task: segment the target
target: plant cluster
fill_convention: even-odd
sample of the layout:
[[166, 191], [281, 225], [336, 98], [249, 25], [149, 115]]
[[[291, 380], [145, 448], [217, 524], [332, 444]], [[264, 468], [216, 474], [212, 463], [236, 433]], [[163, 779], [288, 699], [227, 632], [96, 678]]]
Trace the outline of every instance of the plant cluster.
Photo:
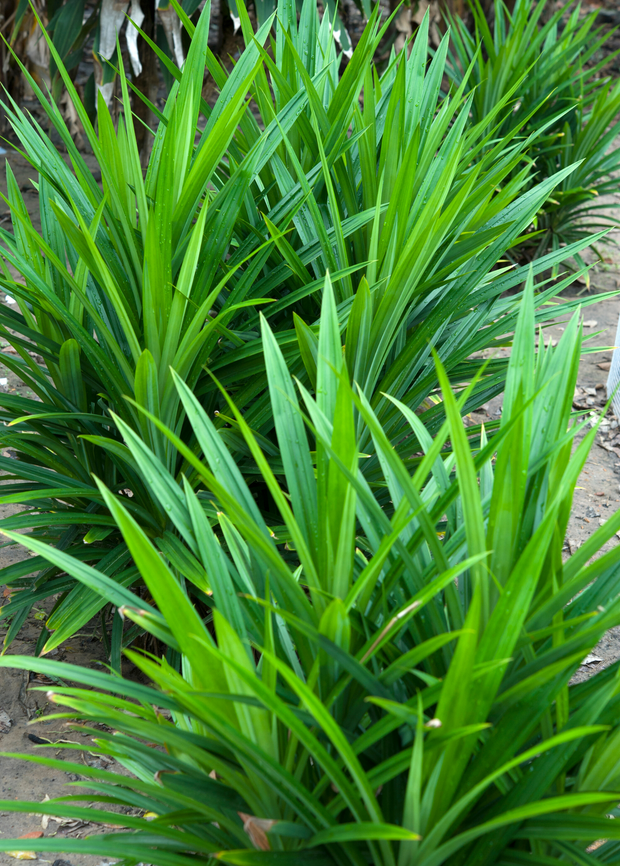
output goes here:
[[[472, 113], [474, 123], [483, 120], [490, 108], [509, 93], [513, 93], [513, 109], [498, 132], [503, 135], [515, 124], [519, 124], [523, 137], [539, 130], [525, 156], [532, 167], [531, 182], [545, 178], [570, 165], [574, 166], [542, 206], [534, 222], [535, 232], [518, 253], [535, 257], [587, 237], [595, 228], [608, 229], [618, 224], [618, 219], [598, 213], [610, 203], [601, 204], [600, 197], [616, 190], [614, 174], [620, 167], [620, 148], [611, 148], [620, 133], [620, 83], [599, 76], [610, 57], [599, 58], [600, 51], [611, 34], [595, 28], [597, 12], [582, 17], [580, 6], [569, 3], [556, 11], [543, 26], [539, 22], [548, 0], [517, 0], [509, 13], [503, 0], [494, 1], [494, 21], [492, 29], [478, 0], [473, 0], [474, 32], [458, 17], [447, 15], [451, 30], [452, 46], [447, 69], [451, 80], [459, 85], [467, 78], [467, 90], [473, 94]], [[583, 260], [576, 254], [576, 261], [582, 266]]]
[[[532, 185], [520, 165], [535, 135], [518, 142], [519, 124], [498, 136], [510, 107], [508, 93], [478, 123], [469, 121], [474, 97], [465, 95], [466, 81], [450, 97], [440, 94], [448, 50], [447, 36], [432, 62], [427, 63], [427, 17], [410, 51], [403, 51], [379, 77], [372, 62], [384, 29], [375, 13], [342, 76], [329, 20], [306, 0], [299, 21], [289, 1], [254, 36], [247, 15], [241, 10], [247, 48], [229, 75], [208, 50], [209, 4], [205, 8], [192, 40], [184, 72], [169, 64], [177, 80], [162, 114], [145, 177], [140, 166], [126, 77], [121, 73], [125, 110], [116, 130], [102, 98], [96, 133], [57, 57], [101, 170], [101, 187], [78, 151], [54, 102], [30, 81], [71, 158], [70, 167], [42, 129], [13, 102], [4, 108], [37, 174], [41, 231], [36, 230], [9, 167], [7, 179], [13, 231], [0, 229], [3, 256], [15, 271], [4, 270], [0, 284], [20, 304], [18, 310], [0, 306], [0, 332], [19, 354], [3, 360], [37, 397], [1, 396], [0, 418], [7, 426], [0, 439], [18, 458], [0, 457], [0, 468], [7, 472], [0, 501], [27, 507], [1, 523], [2, 529], [29, 529], [128, 587], [140, 578], [93, 475], [101, 479], [173, 563], [185, 562], [164, 490], [143, 475], [112, 418], [113, 413], [160, 458], [177, 485], [184, 473], [193, 487], [200, 480], [141, 408], [147, 409], [199, 454], [201, 450], [170, 374], [171, 367], [196, 395], [234, 457], [267, 521], [277, 522], [272, 500], [211, 375], [218, 376], [282, 477], [283, 464], [268, 387], [258, 315], [262, 309], [294, 375], [312, 392], [316, 386], [317, 329], [325, 271], [331, 275], [349, 373], [366, 394], [389, 440], [406, 459], [420, 448], [403, 437], [408, 425], [386, 394], [419, 413], [432, 436], [446, 417], [430, 346], [436, 351], [452, 384], [476, 381], [462, 412], [467, 413], [504, 389], [506, 361], [498, 358], [485, 365], [480, 353], [505, 344], [514, 328], [527, 270], [497, 266], [572, 167]], [[10, 644], [36, 601], [60, 595], [36, 650], [54, 648], [103, 608], [101, 598], [38, 558], [2, 570], [1, 577], [16, 590], [1, 616], [14, 616], [4, 645]], [[566, 283], [546, 284], [537, 299], [539, 323], [573, 309], [573, 301], [550, 305]], [[371, 435], [360, 418], [358, 433], [369, 484], [381, 468]], [[538, 259], [533, 270], [540, 274], [587, 244], [585, 240]], [[205, 65], [222, 90], [212, 109], [200, 98]], [[116, 627], [114, 657], [119, 658], [122, 630]], [[263, 49], [274, 25], [273, 57]]]
[[[55, 679], [48, 700], [65, 708], [55, 715], [92, 732], [96, 750], [117, 760], [131, 776], [79, 765], [78, 794], [41, 804], [0, 801], [0, 809], [100, 820], [126, 829], [82, 839], [29, 839], [31, 850], [75, 851], [164, 866], [204, 863], [361, 866], [538, 866], [616, 862], [620, 855], [617, 805], [620, 800], [620, 662], [576, 685], [572, 675], [608, 628], [620, 625], [620, 547], [600, 551], [620, 528], [618, 511], [565, 561], [563, 547], [575, 485], [597, 431], [571, 416], [582, 341], [577, 303], [557, 298], [569, 280], [533, 280], [591, 242], [584, 235], [518, 269], [504, 260], [576, 166], [567, 164], [539, 179], [532, 176], [531, 153], [545, 141], [557, 115], [523, 129], [549, 99], [515, 112], [522, 75], [480, 107], [479, 55], [448, 96], [440, 91], [449, 60], [448, 36], [429, 62], [427, 17], [414, 42], [379, 74], [372, 60], [384, 30], [377, 10], [343, 71], [329, 20], [305, 0], [299, 16], [289, 0], [253, 34], [246, 11], [238, 6], [247, 47], [229, 73], [208, 50], [209, 4], [195, 27], [175, 4], [193, 41], [182, 72], [160, 51], [175, 82], [160, 119], [146, 175], [141, 170], [127, 79], [120, 69], [123, 111], [116, 130], [102, 98], [95, 132], [57, 55], [58, 68], [79, 112], [101, 171], [101, 186], [74, 145], [56, 105], [31, 84], [71, 157], [69, 167], [44, 131], [13, 102], [5, 110], [37, 174], [41, 230], [36, 229], [8, 168], [13, 231], [0, 230], [4, 264], [0, 285], [18, 300], [18, 310], [0, 306], [0, 331], [18, 355], [4, 360], [39, 399], [1, 395], [2, 441], [18, 458], [0, 457], [3, 502], [27, 506], [0, 526], [11, 544], [23, 543], [35, 556], [0, 573], [15, 591], [0, 615], [11, 618], [7, 647], [36, 602], [57, 596], [33, 659], [2, 655], [0, 666], [36, 670]], [[114, 610], [109, 673], [57, 663], [43, 656], [108, 605]], [[502, 419], [486, 428], [465, 426], [462, 416], [504, 390]], [[571, 313], [559, 345], [535, 348], [536, 326]], [[205, 67], [221, 89], [213, 107], [201, 98]], [[140, 631], [150, 634], [162, 651], [152, 654], [128, 646]], [[122, 676], [122, 650], [152, 685]], [[43, 754], [30, 759], [71, 772], [73, 764]], [[510, 360], [485, 357], [509, 344]], [[0, 838], [0, 850], [15, 850], [16, 841]]]
[[[619, 511], [564, 564], [561, 553], [574, 487], [597, 429], [590, 430], [572, 453], [578, 426], [569, 420], [581, 349], [581, 329], [575, 314], [557, 347], [534, 351], [535, 322], [532, 283], [524, 297], [508, 373], [502, 425], [492, 441], [469, 439], [460, 414], [470, 389], [454, 396], [444, 368], [436, 361], [447, 417], [434, 439], [405, 403], [391, 400], [425, 451], [414, 473], [391, 445], [366, 394], [350, 384], [335, 298], [328, 279], [322, 298], [314, 397], [291, 373], [274, 334], [262, 318], [263, 349], [285, 484], [279, 482], [259, 441], [232, 400], [222, 392], [282, 522], [276, 531], [268, 526], [233, 456], [206, 411], [179, 376], [174, 383], [204, 454], [204, 460], [153, 415], [148, 415], [197, 474], [217, 511], [217, 521], [187, 481], [179, 488], [161, 460], [116, 419], [143, 476], [176, 493], [169, 506], [174, 525], [192, 552], [193, 568], [182, 573], [167, 564], [132, 514], [99, 480], [98, 485], [153, 599], [152, 605], [94, 568], [27, 535], [24, 545], [95, 591], [181, 656], [180, 666], [131, 649], [127, 654], [154, 686], [47, 660], [2, 656], [1, 665], [24, 667], [89, 687], [54, 686], [47, 699], [69, 708], [57, 717], [106, 725], [92, 730], [96, 749], [132, 771], [131, 777], [77, 765], [87, 792], [44, 804], [0, 802], [2, 810], [26, 810], [124, 825], [127, 832], [92, 836], [85, 840], [39, 839], [33, 849], [77, 851], [170, 866], [215, 859], [229, 864], [296, 863], [414, 866], [615, 862], [620, 836], [614, 809], [620, 797], [619, 663], [584, 684], [570, 685], [571, 675], [608, 628], [620, 624], [620, 546], [590, 563], [590, 558], [620, 527]], [[370, 485], [364, 474], [359, 420], [372, 437], [380, 469]], [[210, 591], [201, 613], [187, 593], [191, 572], [201, 568]], [[106, 804], [138, 805], [147, 817], [130, 817], [105, 810]], [[71, 771], [73, 764], [37, 755], [30, 760]], [[75, 804], [86, 796], [102, 803], [103, 813]], [[596, 839], [608, 839], [592, 856], [585, 849]], [[1, 839], [0, 850], [10, 850], [17, 842]]]

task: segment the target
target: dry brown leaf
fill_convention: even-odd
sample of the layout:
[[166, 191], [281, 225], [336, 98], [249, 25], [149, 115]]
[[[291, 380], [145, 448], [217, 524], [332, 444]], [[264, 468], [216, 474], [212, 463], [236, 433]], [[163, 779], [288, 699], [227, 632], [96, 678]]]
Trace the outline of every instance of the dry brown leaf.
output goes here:
[[[51, 815], [45, 814], [41, 816], [41, 824], [43, 831], [47, 830], [50, 821], [53, 821], [59, 824], [62, 824], [64, 820], [63, 818]], [[49, 795], [46, 794], [41, 802], [44, 803], [48, 802], [50, 799]]]
[[240, 812], [237, 813], [244, 823], [244, 831], [246, 832], [255, 848], [263, 851], [267, 851], [271, 850], [269, 841], [267, 834], [277, 822], [275, 819], [263, 819]]
[[[41, 816], [41, 824], [43, 831], [47, 830], [50, 819], [50, 815], [45, 814]], [[41, 802], [44, 803], [50, 800], [49, 795], [46, 794]]]
[[397, 36], [394, 45], [394, 49], [397, 54], [401, 50], [412, 35], [413, 31], [412, 20], [412, 12], [411, 7], [403, 6], [395, 21], [395, 27], [397, 31]]
[[181, 22], [175, 10], [171, 7], [167, 7], [158, 6], [157, 11], [168, 42], [178, 66], [182, 67], [185, 60], [184, 51], [182, 41]]
[[611, 447], [614, 445], [608, 443], [604, 441], [598, 440], [597, 444], [605, 450], [611, 453], [616, 454], [620, 459], [620, 450], [616, 447]]

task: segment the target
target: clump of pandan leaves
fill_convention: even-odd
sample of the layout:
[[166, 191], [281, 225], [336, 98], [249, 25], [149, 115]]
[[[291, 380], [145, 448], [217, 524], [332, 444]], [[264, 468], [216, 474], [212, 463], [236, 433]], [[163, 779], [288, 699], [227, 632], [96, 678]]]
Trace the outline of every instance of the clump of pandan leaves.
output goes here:
[[[472, 94], [472, 123], [478, 123], [485, 117], [489, 109], [510, 92], [514, 93], [512, 115], [505, 118], [499, 129], [500, 136], [518, 122], [526, 136], [537, 130], [542, 131], [524, 155], [524, 163], [532, 165], [530, 183], [538, 182], [571, 165], [576, 168], [564, 177], [542, 206], [534, 221], [536, 232], [517, 249], [516, 258], [535, 257], [584, 240], [596, 245], [593, 231], [612, 229], [619, 223], [610, 211], [617, 203], [614, 198], [602, 203], [601, 198], [615, 193], [617, 186], [615, 175], [620, 167], [620, 148], [614, 145], [620, 131], [620, 83], [601, 75], [610, 60], [609, 53], [601, 58], [601, 50], [612, 33], [596, 27], [597, 11], [582, 17], [580, 4], [569, 3], [558, 9], [543, 24], [540, 19], [548, 1], [517, 0], [510, 13], [502, 0], [495, 0], [492, 27], [478, 2], [472, 4], [474, 31], [459, 17], [447, 16], [451, 28], [452, 46], [447, 71], [455, 86], [466, 82], [466, 91]], [[571, 250], [565, 254], [583, 266], [582, 257]]]
[[[375, 11], [343, 73], [330, 21], [307, 0], [299, 17], [287, 2], [253, 34], [243, 5], [238, 7], [246, 46], [230, 73], [222, 68], [208, 49], [209, 2], [196, 27], [177, 9], [193, 42], [182, 72], [162, 53], [176, 82], [160, 115], [146, 174], [140, 165], [127, 78], [121, 68], [122, 109], [117, 129], [102, 98], [95, 132], [54, 47], [50, 46], [92, 148], [96, 165], [91, 171], [74, 144], [56, 105], [30, 80], [35, 93], [70, 157], [70, 166], [44, 130], [10, 100], [4, 109], [32, 166], [39, 196], [40, 230], [35, 228], [9, 166], [6, 175], [13, 230], [0, 229], [1, 253], [14, 270], [2, 273], [0, 285], [17, 300], [17, 308], [0, 307], [0, 333], [18, 354], [3, 355], [3, 362], [37, 397], [0, 394], [1, 444], [18, 458], [0, 457], [4, 478], [0, 503], [17, 503], [24, 509], [0, 522], [2, 530], [26, 529], [128, 588], [142, 580], [108, 503], [92, 477], [97, 476], [175, 568], [186, 568], [186, 545], [180, 541], [170, 508], [184, 477], [193, 489], [199, 477], [157, 426], [159, 421], [180, 436], [197, 456], [204, 452], [169, 369], [192, 391], [233, 458], [267, 524], [280, 522], [271, 495], [212, 376], [221, 382], [268, 455], [279, 482], [287, 486], [268, 383], [259, 316], [263, 314], [292, 372], [312, 394], [317, 388], [318, 325], [326, 270], [330, 272], [348, 371], [368, 398], [388, 440], [405, 460], [420, 447], [386, 393], [419, 414], [427, 431], [437, 433], [445, 419], [431, 342], [451, 383], [472, 382], [463, 414], [503, 390], [507, 362], [498, 358], [482, 369], [480, 352], [504, 342], [515, 326], [526, 271], [496, 267], [505, 252], [520, 238], [555, 187], [573, 170], [569, 166], [524, 192], [522, 175], [511, 177], [534, 139], [517, 138], [518, 126], [496, 135], [494, 130], [512, 110], [509, 91], [477, 123], [471, 124], [472, 96], [464, 96], [467, 82], [448, 96], [441, 92], [448, 48], [447, 37], [431, 60], [427, 50], [427, 18], [413, 44], [379, 74], [372, 60], [385, 28]], [[100, 597], [40, 557], [0, 570], [0, 579], [15, 591], [0, 616], [13, 616], [4, 644], [10, 645], [35, 602], [57, 596], [36, 650], [50, 651], [102, 610], [105, 630], [111, 625]], [[173, 480], [164, 497], [124, 444], [114, 414], [160, 459]], [[381, 476], [381, 466], [367, 422], [356, 419], [360, 449], [369, 456], [361, 468], [370, 485]], [[565, 283], [558, 282], [537, 295], [539, 322], [570, 310], [573, 304], [548, 305]], [[213, 108], [200, 97], [206, 69], [221, 90]], [[538, 260], [533, 269], [540, 274], [586, 242]], [[110, 628], [111, 659], [118, 664], [122, 631], [117, 617]], [[188, 590], [204, 603], [204, 586], [197, 577]]]
[[[2, 655], [0, 665], [35, 670], [57, 679], [46, 698], [95, 741], [88, 747], [119, 762], [131, 775], [56, 758], [61, 742], [28, 759], [81, 776], [70, 797], [42, 803], [0, 801], [2, 811], [26, 811], [101, 822], [124, 828], [79, 839], [51, 837], [27, 841], [30, 849], [117, 857], [164, 866], [192, 863], [293, 864], [416, 866], [615, 862], [619, 848], [620, 748], [618, 663], [577, 685], [570, 678], [608, 628], [620, 625], [620, 546], [590, 561], [620, 527], [619, 511], [564, 563], [562, 548], [575, 485], [596, 434], [570, 419], [581, 348], [581, 328], [575, 315], [557, 345], [536, 352], [532, 282], [526, 291], [509, 366], [501, 427], [490, 442], [462, 424], [461, 413], [475, 385], [453, 392], [443, 364], [434, 358], [447, 416], [433, 439], [403, 401], [390, 401], [424, 452], [413, 462], [397, 454], [363, 390], [350, 382], [335, 296], [328, 281], [322, 295], [314, 395], [295, 377], [266, 318], [260, 323], [270, 399], [282, 464], [274, 472], [271, 454], [225, 391], [221, 393], [258, 476], [271, 493], [279, 525], [269, 527], [228, 444], [180, 376], [172, 378], [204, 457], [152, 415], [145, 412], [198, 480], [177, 485], [165, 464], [118, 415], [114, 420], [141, 474], [170, 507], [171, 521], [189, 550], [185, 570], [166, 562], [130, 512], [99, 478], [95, 480], [153, 600], [149, 603], [97, 570], [27, 534], [23, 544], [117, 607], [127, 624], [138, 623], [161, 642], [169, 659], [131, 650], [126, 654], [152, 684], [44, 659]], [[379, 465], [372, 484], [365, 476], [364, 431], [369, 433]], [[201, 569], [207, 596], [203, 605], [193, 604], [186, 591]], [[0, 838], [0, 850], [14, 850], [21, 842]], [[132, 814], [114, 811], [109, 804], [131, 807]]]

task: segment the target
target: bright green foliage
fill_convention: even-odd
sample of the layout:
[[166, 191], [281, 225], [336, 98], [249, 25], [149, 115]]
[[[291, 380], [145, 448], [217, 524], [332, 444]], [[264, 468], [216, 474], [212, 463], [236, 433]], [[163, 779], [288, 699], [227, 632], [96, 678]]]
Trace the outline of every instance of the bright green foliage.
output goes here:
[[[344, 335], [347, 370], [363, 390], [387, 438], [406, 460], [419, 448], [405, 418], [385, 393], [420, 413], [430, 434], [440, 428], [446, 409], [435, 392], [438, 383], [431, 344], [453, 383], [476, 381], [461, 411], [468, 412], [503, 389], [506, 360], [495, 359], [481, 372], [480, 350], [507, 344], [516, 322], [526, 270], [497, 267], [502, 255], [525, 232], [549, 194], [573, 170], [569, 167], [524, 192], [528, 173], [515, 171], [531, 142], [514, 143], [514, 130], [499, 138], [492, 130], [506, 111], [508, 97], [494, 105], [479, 123], [469, 124], [472, 97], [440, 95], [448, 42], [427, 64], [427, 18], [409, 55], [400, 55], [380, 77], [371, 61], [382, 34], [375, 14], [342, 76], [329, 21], [307, 0], [298, 24], [294, 7], [282, 0], [277, 19], [267, 21], [254, 38], [245, 12], [239, 8], [248, 45], [229, 76], [208, 51], [208, 3], [196, 28], [183, 74], [166, 59], [177, 80], [161, 118], [145, 178], [140, 167], [126, 81], [122, 78], [125, 111], [115, 131], [105, 104], [100, 104], [98, 134], [91, 127], [67, 74], [63, 73], [101, 170], [101, 188], [73, 143], [56, 106], [31, 84], [70, 155], [70, 167], [41, 128], [14, 103], [6, 111], [38, 178], [41, 231], [33, 226], [17, 184], [7, 167], [13, 233], [0, 229], [4, 257], [21, 277], [5, 269], [0, 285], [19, 301], [19, 311], [0, 306], [0, 333], [19, 353], [2, 359], [36, 393], [39, 401], [1, 394], [2, 446], [16, 450], [18, 460], [0, 457], [5, 476], [0, 503], [22, 503], [30, 508], [2, 522], [3, 529], [29, 528], [126, 586], [139, 578], [93, 475], [98, 476], [160, 547], [184, 555], [175, 510], [181, 471], [193, 488], [199, 478], [140, 408], [147, 409], [199, 455], [206, 445], [192, 429], [170, 373], [171, 366], [215, 424], [215, 438], [226, 445], [267, 521], [274, 505], [240, 431], [210, 374], [216, 375], [256, 435], [282, 485], [289, 466], [275, 435], [274, 410], [288, 412], [287, 401], [270, 402], [259, 317], [262, 310], [290, 370], [313, 394], [317, 387], [318, 320], [326, 270], [331, 271], [338, 328]], [[48, 650], [97, 613], [102, 602], [53, 568], [25, 578], [46, 563], [38, 558], [2, 571], [2, 580], [20, 590], [2, 612], [14, 615], [6, 642], [10, 644], [35, 600], [61, 593], [47, 626], [56, 632]], [[141, 472], [136, 454], [122, 443], [112, 413], [159, 458], [173, 480], [164, 488]], [[355, 430], [369, 484], [382, 474], [371, 430], [359, 415]], [[571, 309], [575, 304], [548, 304], [565, 283], [543, 286], [536, 315], [541, 323]], [[222, 90], [212, 109], [200, 98], [205, 63]], [[537, 261], [539, 274], [587, 242]], [[274, 23], [273, 57], [263, 49]], [[39, 365], [26, 351], [35, 347], [44, 361]]]
[[[23, 543], [119, 607], [123, 616], [142, 625], [182, 658], [179, 666], [131, 650], [128, 655], [153, 682], [152, 688], [115, 676], [40, 659], [4, 656], [0, 662], [87, 684], [93, 691], [55, 685], [52, 700], [70, 708], [69, 718], [104, 722], [113, 732], [93, 731], [96, 751], [117, 758], [136, 778], [77, 765], [103, 803], [123, 803], [156, 813], [154, 820], [82, 809], [70, 799], [40, 804], [1, 801], [0, 809], [44, 812], [125, 824], [128, 831], [78, 840], [41, 838], [28, 846], [40, 850], [103, 854], [168, 866], [206, 860], [212, 854], [225, 863], [418, 866], [613, 862], [620, 837], [618, 822], [605, 817], [620, 799], [619, 663], [580, 685], [569, 685], [573, 673], [607, 629], [620, 623], [620, 546], [587, 564], [620, 527], [618, 511], [564, 564], [561, 552], [575, 484], [597, 430], [590, 430], [572, 453], [577, 430], [569, 419], [581, 348], [579, 319], [573, 317], [557, 347], [535, 351], [532, 283], [526, 291], [510, 364], [501, 428], [490, 444], [470, 436], [459, 415], [468, 391], [453, 395], [441, 363], [436, 362], [448, 417], [433, 441], [404, 403], [393, 403], [425, 450], [412, 472], [387, 439], [366, 396], [349, 384], [334, 297], [328, 281], [323, 296], [314, 398], [292, 375], [267, 321], [261, 323], [271, 399], [288, 495], [274, 476], [267, 455], [232, 401], [228, 409], [278, 510], [281, 526], [266, 526], [246, 483], [210, 419], [178, 376], [175, 385], [205, 453], [204, 464], [170, 431], [162, 429], [199, 475], [216, 517], [186, 482], [170, 513], [192, 553], [187, 571], [159, 554], [127, 509], [101, 482], [99, 486], [157, 607], [145, 603], [96, 570], [26, 535]], [[146, 452], [119, 418], [118, 423], [144, 476], [171, 487], [174, 481], [154, 452]], [[367, 484], [356, 421], [370, 429], [381, 470], [373, 484]], [[209, 592], [203, 606], [195, 607], [186, 591], [200, 569]], [[599, 837], [611, 840], [588, 857], [584, 848]], [[54, 758], [33, 758], [68, 771], [74, 765]], [[16, 841], [0, 839], [0, 851], [16, 847]], [[381, 508], [384, 489], [392, 502]]]
[[542, 26], [538, 22], [548, 0], [517, 0], [510, 14], [502, 0], [495, 0], [494, 25], [492, 31], [478, 1], [474, 0], [472, 6], [476, 32], [471, 33], [464, 22], [449, 16], [454, 49], [449, 55], [448, 74], [457, 85], [468, 79], [467, 90], [473, 90], [472, 114], [474, 123], [482, 121], [491, 107], [511, 93], [514, 109], [499, 131], [504, 135], [513, 124], [521, 126], [521, 135], [528, 136], [535, 130], [545, 130], [531, 145], [525, 158], [533, 164], [531, 179], [541, 181], [566, 166], [579, 164], [575, 171], [563, 179], [553, 194], [543, 205], [535, 221], [538, 235], [526, 245], [534, 256], [587, 237], [595, 228], [613, 227], [619, 221], [597, 213], [611, 204], [597, 202], [600, 196], [616, 191], [617, 184], [612, 174], [620, 168], [620, 149], [610, 149], [620, 130], [620, 83], [600, 78], [600, 71], [609, 60], [608, 56], [598, 63], [593, 61], [608, 36], [594, 29], [597, 12], [580, 18], [580, 6], [570, 3], [560, 9]]

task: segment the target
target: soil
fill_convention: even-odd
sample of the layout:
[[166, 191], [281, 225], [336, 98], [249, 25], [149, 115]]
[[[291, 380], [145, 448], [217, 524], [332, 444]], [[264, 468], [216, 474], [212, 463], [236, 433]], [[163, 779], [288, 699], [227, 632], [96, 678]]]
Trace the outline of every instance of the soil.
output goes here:
[[[578, 483], [565, 546], [567, 556], [581, 545], [620, 505], [620, 429], [615, 418], [609, 412], [604, 433], [599, 434]], [[62, 722], [46, 720], [46, 691], [33, 691], [31, 687], [46, 684], [19, 671], [0, 669], [0, 748], [3, 752], [36, 753], [37, 745], [30, 738], [32, 734], [56, 742], [62, 739], [85, 740], [81, 760], [88, 764], [102, 758], [91, 753], [87, 735], [65, 729]], [[587, 346], [596, 347], [597, 352], [583, 356], [574, 407], [597, 415], [605, 410], [607, 367], [611, 359], [620, 310], [620, 297], [599, 302], [584, 308], [584, 328], [589, 337]], [[0, 799], [25, 799], [37, 802], [73, 793], [69, 784], [78, 780], [77, 776], [0, 755]], [[566, 292], [567, 297], [582, 296], [589, 299], [597, 295], [620, 289], [620, 247], [604, 247], [605, 261], [594, 264], [590, 287], [577, 283]], [[86, 666], [102, 664], [106, 656], [96, 625], [92, 623], [78, 635], [59, 648], [55, 658]], [[620, 627], [610, 631], [584, 662], [575, 677], [576, 681], [584, 679], [620, 658]], [[35, 173], [20, 154], [11, 151], [7, 156], [30, 211], [35, 228], [39, 229], [38, 202], [31, 181]], [[0, 810], [0, 837], [7, 839], [43, 831], [41, 816], [6, 812]], [[44, 606], [39, 606], [31, 615], [8, 653], [33, 656]], [[50, 820], [44, 832], [48, 836], [81, 836], [97, 832], [97, 827], [76, 822], [60, 823]], [[42, 853], [36, 859], [58, 866], [107, 866], [99, 858], [71, 855], [68, 861], [58, 860], [56, 855]], [[0, 390], [31, 396], [31, 392], [0, 362]], [[502, 397], [498, 397], [472, 416], [479, 423], [500, 417]], [[28, 557], [26, 550], [10, 546], [0, 548], [0, 567]], [[566, 324], [559, 321], [546, 329], [544, 339], [559, 340]], [[8, 208], [0, 203], [0, 226], [8, 223]], [[13, 513], [16, 506], [0, 506], [0, 519]], [[8, 855], [0, 852], [0, 866], [16, 862]], [[0, 171], [0, 189], [6, 194], [5, 173]], [[619, 544], [620, 539], [614, 537], [601, 552]], [[608, 202], [610, 207], [620, 202], [620, 192]], [[0, 621], [0, 642], [6, 633], [6, 624]], [[123, 772], [116, 764], [106, 762], [106, 768]], [[11, 351], [4, 342], [0, 340], [0, 351]], [[612, 233], [612, 240], [620, 241], [620, 231]], [[86, 154], [85, 158], [94, 168], [94, 158]], [[0, 303], [7, 303], [5, 295], [0, 292]], [[60, 749], [56, 757], [64, 757]], [[75, 760], [75, 751], [68, 758]]]

